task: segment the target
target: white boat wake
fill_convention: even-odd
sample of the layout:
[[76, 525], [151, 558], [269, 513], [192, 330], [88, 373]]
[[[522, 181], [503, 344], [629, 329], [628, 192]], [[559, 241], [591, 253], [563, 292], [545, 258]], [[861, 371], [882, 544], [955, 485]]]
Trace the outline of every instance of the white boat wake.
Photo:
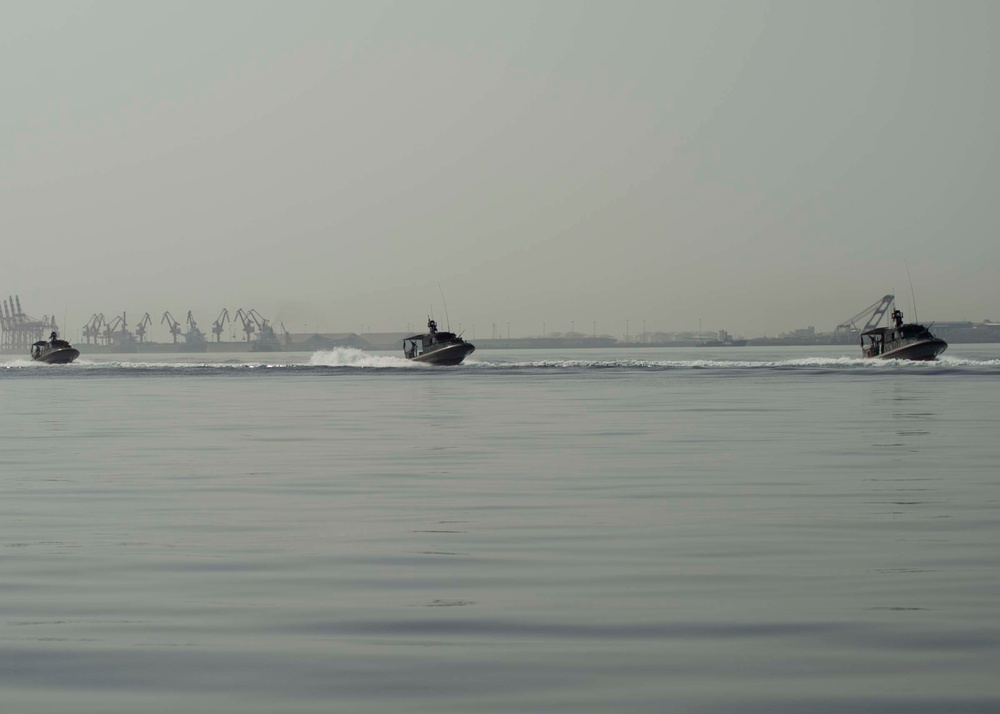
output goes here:
[[347, 347], [341, 347], [326, 351], [317, 352], [312, 355], [308, 364], [312, 366], [333, 367], [380, 368], [413, 368], [428, 367], [401, 357], [385, 355], [378, 355], [355, 348]]
[[916, 373], [933, 373], [951, 370], [992, 372], [1000, 368], [1000, 359], [976, 360], [944, 355], [933, 361], [919, 362], [899, 360], [879, 360], [856, 357], [810, 357], [770, 360], [730, 360], [708, 359], [680, 360], [602, 359], [558, 359], [515, 361], [499, 359], [469, 359], [459, 366], [441, 367], [415, 362], [395, 355], [377, 354], [349, 347], [314, 352], [307, 360], [287, 362], [245, 362], [239, 359], [229, 359], [212, 362], [165, 361], [102, 361], [85, 357], [70, 365], [46, 365], [22, 358], [0, 361], [0, 369], [12, 372], [42, 370], [39, 374], [67, 372], [156, 372], [173, 373], [187, 371], [235, 373], [253, 371], [280, 372], [300, 372], [320, 369], [427, 370], [447, 372], [457, 370], [469, 371], [554, 370], [605, 370], [668, 371], [683, 370], [730, 371], [759, 370], [792, 371], [838, 371], [865, 370]]
[[624, 359], [604, 360], [548, 360], [509, 362], [498, 360], [468, 361], [466, 367], [484, 369], [559, 369], [682, 369], [705, 370], [782, 369], [855, 369], [859, 368], [885, 370], [923, 370], [948, 369], [958, 367], [982, 367], [995, 368], [1000, 367], [1000, 359], [990, 360], [975, 360], [945, 357], [940, 357], [936, 361], [876, 360], [857, 357], [816, 357], [779, 360], [647, 360]]

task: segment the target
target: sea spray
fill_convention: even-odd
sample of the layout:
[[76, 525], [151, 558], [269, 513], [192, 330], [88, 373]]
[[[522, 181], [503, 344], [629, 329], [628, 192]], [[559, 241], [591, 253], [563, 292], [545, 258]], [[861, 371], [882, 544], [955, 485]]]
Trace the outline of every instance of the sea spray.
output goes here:
[[310, 358], [309, 365], [320, 367], [348, 367], [371, 368], [409, 368], [425, 366], [400, 357], [388, 355], [378, 355], [355, 348], [349, 347], [339, 347], [331, 350], [315, 352]]

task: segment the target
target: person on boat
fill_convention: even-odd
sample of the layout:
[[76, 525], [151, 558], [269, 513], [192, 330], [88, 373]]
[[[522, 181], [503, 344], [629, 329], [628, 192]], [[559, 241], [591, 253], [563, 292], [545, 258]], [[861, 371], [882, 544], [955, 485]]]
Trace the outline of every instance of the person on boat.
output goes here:
[[51, 344], [53, 344], [58, 340], [58, 336], [56, 331], [52, 331], [50, 335], [50, 339], [49, 340]]
[[898, 309], [894, 309], [892, 313], [892, 317], [895, 327], [901, 327], [903, 324], [903, 315], [902, 311]]

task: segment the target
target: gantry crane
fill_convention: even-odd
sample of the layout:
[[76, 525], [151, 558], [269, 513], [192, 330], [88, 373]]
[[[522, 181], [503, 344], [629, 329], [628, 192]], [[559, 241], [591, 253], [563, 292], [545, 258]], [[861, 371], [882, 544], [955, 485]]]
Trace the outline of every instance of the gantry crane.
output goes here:
[[161, 319], [161, 324], [167, 322], [169, 330], [172, 336], [174, 345], [177, 343], [177, 338], [181, 333], [181, 327], [179, 322], [167, 311], [163, 315]]
[[140, 342], [144, 342], [146, 331], [146, 327], [151, 324], [151, 318], [148, 312], [146, 312], [139, 324], [136, 327], [136, 334]]
[[212, 331], [215, 336], [216, 342], [220, 342], [225, 322], [231, 320], [227, 309], [224, 308], [217, 319], [213, 324]]
[[0, 311], [0, 350], [7, 352], [19, 352], [27, 349], [35, 342], [44, 337], [48, 337], [48, 333], [58, 329], [54, 317], [45, 316], [39, 320], [24, 313], [21, 307], [19, 296], [9, 296], [8, 300], [3, 301]]

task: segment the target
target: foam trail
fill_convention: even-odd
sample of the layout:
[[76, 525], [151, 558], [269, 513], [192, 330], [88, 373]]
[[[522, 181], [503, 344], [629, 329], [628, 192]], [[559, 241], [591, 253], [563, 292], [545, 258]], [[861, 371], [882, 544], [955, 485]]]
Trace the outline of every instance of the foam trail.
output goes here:
[[371, 368], [405, 368], [426, 366], [401, 357], [372, 354], [356, 348], [346, 347], [340, 347], [327, 351], [320, 351], [313, 354], [309, 362], [309, 366], [342, 367]]
[[32, 360], [19, 358], [8, 361], [0, 362], [0, 367], [7, 368], [18, 368], [42, 366], [46, 366]]
[[[1000, 359], [979, 360], [945, 355], [935, 361], [915, 362], [896, 360], [874, 360], [857, 357], [808, 357], [766, 360], [699, 359], [689, 360], [595, 359], [555, 359], [508, 361], [502, 359], [482, 360], [468, 359], [460, 369], [477, 371], [536, 370], [606, 370], [663, 371], [672, 370], [713, 371], [733, 373], [758, 370], [769, 370], [783, 372], [808, 371], [837, 372], [857, 370], [897, 373], [936, 373], [947, 372], [996, 374], [1000, 369]], [[82, 358], [70, 365], [46, 365], [23, 358], [0, 360], [0, 369], [10, 373], [40, 370], [37, 374], [101, 374], [112, 372], [180, 373], [184, 372], [219, 373], [263, 372], [292, 373], [326, 368], [341, 369], [438, 369], [432, 366], [392, 355], [379, 355], [354, 348], [342, 347], [313, 353], [307, 361], [290, 363], [246, 362], [236, 359], [215, 362], [155, 361], [104, 361]]]
[[190, 370], [195, 369], [204, 370], [208, 369], [223, 370], [253, 369], [258, 368], [280, 368], [292, 365], [262, 363], [204, 362], [150, 362], [128, 361], [110, 361], [102, 362], [96, 361], [76, 360], [74, 365], [91, 369], [106, 370], [140, 371], [145, 370]]
[[875, 360], [856, 357], [808, 357], [783, 360], [660, 360], [614, 359], [610, 360], [545, 360], [520, 362], [487, 361], [467, 362], [468, 366], [484, 369], [522, 369], [526, 368], [543, 369], [688, 369], [697, 370], [798, 369], [838, 369], [917, 370], [947, 369], [957, 367], [1000, 367], [1000, 360], [973, 360], [953, 358], [940, 358], [936, 361], [918, 362], [899, 360]]

